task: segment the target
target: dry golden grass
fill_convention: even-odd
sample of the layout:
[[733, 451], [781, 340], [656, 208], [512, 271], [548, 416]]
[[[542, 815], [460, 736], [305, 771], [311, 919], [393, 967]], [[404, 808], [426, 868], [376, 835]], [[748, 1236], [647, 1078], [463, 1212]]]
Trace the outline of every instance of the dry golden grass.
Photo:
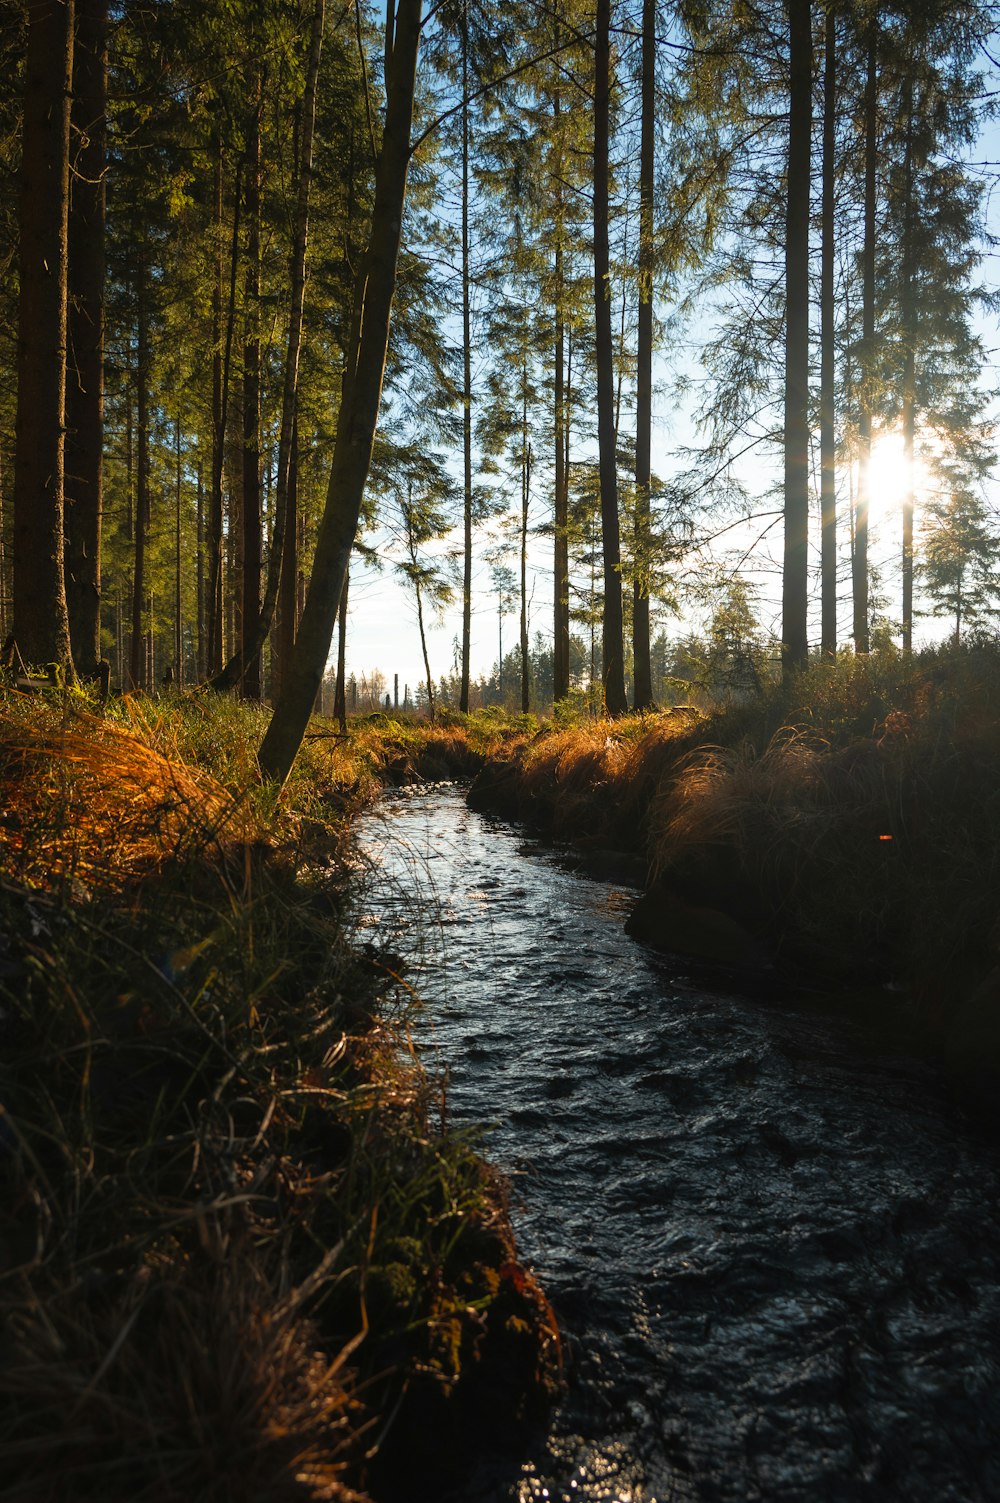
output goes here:
[[27, 706], [15, 714], [0, 709], [0, 810], [4, 866], [24, 881], [50, 881], [68, 876], [119, 884], [153, 869], [185, 847], [248, 837], [248, 821], [239, 803], [210, 774], [154, 749], [137, 735], [79, 712], [65, 725], [51, 712], [43, 718]]

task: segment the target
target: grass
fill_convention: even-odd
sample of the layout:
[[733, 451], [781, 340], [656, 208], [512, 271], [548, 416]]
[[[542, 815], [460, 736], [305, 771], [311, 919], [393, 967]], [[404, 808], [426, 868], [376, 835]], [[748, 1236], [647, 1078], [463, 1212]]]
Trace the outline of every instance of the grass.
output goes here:
[[0, 1499], [47, 1500], [350, 1500], [392, 1473], [392, 1456], [418, 1447], [424, 1416], [434, 1414], [438, 1451], [449, 1412], [465, 1412], [499, 1366], [514, 1376], [505, 1421], [554, 1389], [558, 1340], [544, 1298], [516, 1266], [501, 1194], [471, 1142], [441, 1129], [435, 1090], [406, 1052], [394, 962], [354, 951], [349, 934], [349, 813], [377, 789], [389, 758], [422, 754], [415, 734], [366, 728], [353, 747], [323, 733], [311, 739], [280, 804], [252, 776], [263, 713], [224, 702], [123, 700], [99, 718], [71, 696], [61, 706], [5, 695], [0, 712]]
[[[763, 936], [795, 975], [842, 983], [893, 979], [906, 987], [914, 1015], [942, 1036], [963, 1030], [970, 990], [997, 965], [1000, 929], [1000, 643], [986, 639], [905, 656], [888, 650], [860, 659], [847, 652], [831, 663], [816, 663], [788, 688], [773, 686], [758, 699], [721, 706], [712, 714], [683, 710], [568, 726], [543, 725], [533, 737], [517, 736], [487, 764], [472, 797], [585, 846], [617, 848], [644, 854], [658, 882], [689, 902], [723, 909]], [[977, 1013], [977, 1036], [1000, 1064], [1000, 1008], [991, 1017]]]

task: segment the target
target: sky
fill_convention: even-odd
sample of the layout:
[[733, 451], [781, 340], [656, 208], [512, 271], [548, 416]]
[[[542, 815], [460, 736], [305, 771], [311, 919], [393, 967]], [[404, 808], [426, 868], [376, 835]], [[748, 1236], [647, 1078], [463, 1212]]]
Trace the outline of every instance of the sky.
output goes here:
[[[392, 691], [393, 675], [398, 673], [400, 698], [425, 678], [412, 589], [393, 571], [391, 542], [384, 533], [365, 539], [383, 555], [385, 563], [381, 571], [356, 559], [352, 565], [347, 646], [347, 670], [361, 680], [380, 670]], [[872, 559], [883, 570], [889, 613], [897, 609], [901, 460], [901, 439], [890, 433], [877, 442], [873, 456]], [[689, 414], [671, 393], [671, 373], [679, 357], [675, 350], [671, 364], [661, 360], [656, 374], [659, 397], [654, 399], [653, 471], [667, 478], [676, 466], [675, 447], [699, 441]], [[471, 670], [473, 679], [490, 672], [498, 657], [498, 610], [483, 552], [488, 540], [480, 530], [474, 539], [474, 582], [472, 607]], [[779, 626], [781, 523], [772, 519], [765, 539], [750, 559], [750, 576], [759, 587], [759, 613], [766, 629]], [[529, 545], [529, 634], [539, 630], [550, 640], [552, 628], [552, 582], [551, 539], [535, 537]], [[435, 680], [452, 669], [461, 635], [461, 591], [454, 605], [426, 621], [431, 668]], [[777, 477], [779, 456], [772, 452], [745, 466], [742, 477], [750, 490], [762, 496]], [[980, 331], [988, 353], [983, 382], [993, 391], [1000, 387], [997, 348], [1000, 337], [995, 318], [983, 318]], [[991, 121], [972, 151], [973, 161], [1000, 165], [1000, 128]], [[750, 549], [768, 521], [738, 528], [724, 537], [729, 561]], [[543, 471], [530, 507], [532, 528], [551, 521], [551, 508]], [[703, 623], [695, 609], [681, 619], [661, 610], [653, 620], [672, 636]], [[917, 642], [940, 640], [948, 623], [921, 615], [914, 628]], [[692, 362], [707, 329], [694, 320], [686, 330], [680, 360]], [[839, 616], [845, 641], [850, 625], [849, 582], [844, 561]], [[985, 282], [1000, 285], [1000, 252], [987, 252], [981, 271]], [[504, 651], [508, 651], [518, 639], [517, 605], [502, 621]], [[693, 572], [724, 556], [722, 543], [688, 561]], [[1000, 233], [1000, 194], [987, 199], [989, 227]], [[818, 568], [818, 517], [811, 518], [812, 565]], [[461, 550], [461, 535], [456, 532], [443, 545], [457, 556]], [[761, 511], [773, 511], [777, 502], [763, 498]], [[993, 498], [1000, 514], [1000, 490]], [[846, 495], [840, 506], [846, 520]], [[516, 569], [516, 555], [507, 560]]]

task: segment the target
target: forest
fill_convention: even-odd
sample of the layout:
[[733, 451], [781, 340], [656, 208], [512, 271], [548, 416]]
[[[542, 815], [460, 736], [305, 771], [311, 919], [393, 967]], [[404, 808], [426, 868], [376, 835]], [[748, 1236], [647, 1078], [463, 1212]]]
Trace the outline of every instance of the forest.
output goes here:
[[422, 1503], [992, 1499], [998, 1497], [1000, 947], [1000, 567], [992, 204], [1000, 59], [992, 5], [919, 0], [343, 0], [7, 0], [0, 17], [0, 804], [0, 1503]]

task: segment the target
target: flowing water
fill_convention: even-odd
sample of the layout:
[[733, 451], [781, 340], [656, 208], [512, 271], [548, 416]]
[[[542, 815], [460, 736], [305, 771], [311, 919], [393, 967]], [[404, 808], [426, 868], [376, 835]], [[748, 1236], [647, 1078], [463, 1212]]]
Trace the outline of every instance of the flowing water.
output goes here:
[[447, 1070], [450, 1120], [493, 1124], [485, 1150], [511, 1177], [518, 1244], [555, 1306], [570, 1353], [570, 1390], [536, 1452], [506, 1469], [492, 1465], [463, 1490], [460, 1503], [541, 1500], [664, 1503], [668, 1500], [929, 1500], [960, 1503], [1000, 1499], [1000, 1158], [952, 1106], [932, 1064], [889, 1048], [863, 1022], [706, 989], [686, 980], [684, 962], [649, 952], [623, 934], [622, 922], [634, 895], [582, 877], [508, 825], [468, 810], [459, 788], [389, 797], [367, 819], [362, 838], [379, 871], [362, 922], [379, 944], [420, 956], [409, 977], [426, 1001], [416, 1031], [429, 1070]]

